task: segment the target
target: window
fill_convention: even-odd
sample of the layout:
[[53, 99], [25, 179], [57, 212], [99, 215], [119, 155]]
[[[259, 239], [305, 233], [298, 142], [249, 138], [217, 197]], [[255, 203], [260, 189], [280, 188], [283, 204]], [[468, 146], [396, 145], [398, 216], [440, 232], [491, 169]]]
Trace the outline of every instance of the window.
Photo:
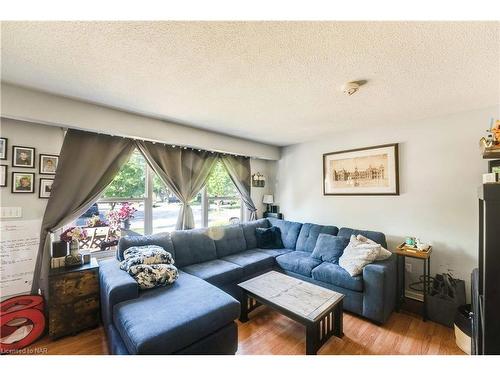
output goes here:
[[[96, 203], [70, 226], [85, 227], [89, 237], [86, 241], [82, 241], [83, 248], [98, 252], [102, 243], [113, 240], [112, 230], [108, 230], [109, 224], [109, 212], [116, 212], [124, 208], [130, 207], [134, 209], [133, 217], [121, 224], [127, 229], [140, 234], [148, 234], [173, 231], [176, 225], [181, 204], [179, 200], [167, 187], [148, 165], [140, 152], [135, 150]], [[226, 225], [242, 218], [242, 203], [238, 192], [221, 162], [217, 162], [205, 186], [190, 204], [193, 212], [196, 227]], [[100, 221], [96, 227], [90, 224], [91, 219]]]
[[208, 200], [208, 226], [212, 226], [227, 225], [235, 221], [241, 221], [242, 217], [242, 203], [239, 193], [222, 163], [219, 160], [214, 167], [208, 180], [205, 190]]

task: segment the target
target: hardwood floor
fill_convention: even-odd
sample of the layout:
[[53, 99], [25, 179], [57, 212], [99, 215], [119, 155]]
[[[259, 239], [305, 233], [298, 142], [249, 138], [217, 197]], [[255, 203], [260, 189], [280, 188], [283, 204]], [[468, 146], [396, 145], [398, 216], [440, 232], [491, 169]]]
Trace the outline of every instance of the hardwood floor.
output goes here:
[[[387, 323], [381, 327], [349, 313], [344, 313], [344, 337], [341, 339], [333, 337], [321, 348], [318, 354], [326, 355], [339, 354], [363, 354], [367, 355], [376, 354], [407, 354], [411, 355], [432, 354], [465, 354], [456, 346], [453, 330], [433, 322], [423, 322], [420, 317], [401, 312], [394, 312]], [[262, 306], [250, 314], [250, 321], [246, 323], [238, 322], [239, 330], [239, 348], [237, 354], [243, 355], [254, 354], [261, 354], [300, 355], [305, 353], [305, 327], [266, 307]], [[104, 329], [100, 327], [93, 330], [86, 331], [74, 336], [52, 341], [47, 336], [24, 351], [30, 354], [108, 354]]]

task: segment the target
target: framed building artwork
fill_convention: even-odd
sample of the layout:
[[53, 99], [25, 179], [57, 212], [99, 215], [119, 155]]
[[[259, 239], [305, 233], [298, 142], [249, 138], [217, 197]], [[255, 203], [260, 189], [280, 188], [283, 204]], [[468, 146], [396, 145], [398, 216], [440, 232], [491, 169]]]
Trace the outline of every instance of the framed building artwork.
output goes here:
[[323, 155], [323, 191], [324, 195], [399, 195], [398, 145], [398, 143], [327, 153]]

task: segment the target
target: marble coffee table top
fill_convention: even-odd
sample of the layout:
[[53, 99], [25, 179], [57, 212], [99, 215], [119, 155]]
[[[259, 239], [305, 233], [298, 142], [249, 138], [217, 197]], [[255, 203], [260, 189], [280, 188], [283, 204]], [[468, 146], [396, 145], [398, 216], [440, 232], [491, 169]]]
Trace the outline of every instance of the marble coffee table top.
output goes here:
[[315, 321], [320, 317], [322, 313], [328, 310], [343, 299], [344, 295], [308, 282], [304, 281], [288, 276], [276, 271], [271, 271], [241, 283], [238, 285], [245, 290], [274, 304], [290, 311], [311, 321]]

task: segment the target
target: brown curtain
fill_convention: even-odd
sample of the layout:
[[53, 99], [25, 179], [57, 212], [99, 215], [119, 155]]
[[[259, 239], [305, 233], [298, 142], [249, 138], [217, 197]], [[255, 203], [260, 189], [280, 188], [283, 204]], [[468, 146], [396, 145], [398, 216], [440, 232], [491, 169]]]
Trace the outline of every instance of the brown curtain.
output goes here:
[[195, 227], [194, 218], [189, 202], [195, 198], [199, 191], [203, 188], [214, 165], [218, 158], [218, 154], [208, 151], [187, 149], [161, 144], [142, 141], [136, 141], [137, 148], [140, 150], [151, 167], [182, 203], [178, 218], [176, 225], [176, 229], [190, 229]]
[[249, 220], [256, 220], [256, 212], [257, 210], [251, 198], [251, 177], [250, 158], [246, 157], [229, 155], [221, 155], [220, 158], [234, 184], [239, 192], [246, 207], [250, 211]]
[[68, 224], [79, 217], [95, 203], [103, 191], [112, 181], [114, 177], [121, 167], [129, 158], [135, 147], [134, 140], [74, 130], [68, 130], [64, 140], [51, 193], [42, 222], [39, 250], [37, 256], [32, 287], [32, 293], [37, 293], [40, 288], [46, 296], [48, 292], [48, 274], [50, 259], [50, 237], [48, 233]]

